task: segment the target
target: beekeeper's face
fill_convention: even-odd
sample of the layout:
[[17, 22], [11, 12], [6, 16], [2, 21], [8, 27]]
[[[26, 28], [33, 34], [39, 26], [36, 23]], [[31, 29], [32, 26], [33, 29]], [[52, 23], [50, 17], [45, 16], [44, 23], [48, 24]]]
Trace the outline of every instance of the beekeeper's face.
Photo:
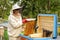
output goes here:
[[21, 15], [21, 10], [19, 9], [15, 9], [14, 11], [13, 9], [13, 14], [17, 14], [20, 13]]

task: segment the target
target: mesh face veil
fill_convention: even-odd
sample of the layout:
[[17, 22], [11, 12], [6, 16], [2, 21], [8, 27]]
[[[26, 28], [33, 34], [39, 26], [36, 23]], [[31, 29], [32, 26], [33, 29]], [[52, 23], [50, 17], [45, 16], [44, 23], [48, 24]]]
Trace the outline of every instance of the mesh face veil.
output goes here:
[[19, 10], [20, 13], [22, 11], [22, 7], [18, 6], [17, 2], [16, 4], [13, 5], [11, 10], [10, 11], [10, 15], [13, 14], [13, 10]]

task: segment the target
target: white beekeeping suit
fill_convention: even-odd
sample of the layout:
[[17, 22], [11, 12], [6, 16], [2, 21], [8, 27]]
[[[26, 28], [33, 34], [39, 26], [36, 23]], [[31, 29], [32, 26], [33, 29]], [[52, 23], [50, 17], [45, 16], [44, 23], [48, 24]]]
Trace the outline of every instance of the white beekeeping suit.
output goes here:
[[9, 40], [16, 40], [16, 36], [17, 38], [19, 34], [23, 31], [22, 25], [23, 23], [22, 24], [22, 19], [21, 15], [19, 19], [14, 16], [13, 15], [13, 10], [21, 8], [21, 7], [16, 4], [14, 5], [13, 6], [10, 12], [10, 14], [8, 20], [8, 24], [9, 22], [8, 28]]

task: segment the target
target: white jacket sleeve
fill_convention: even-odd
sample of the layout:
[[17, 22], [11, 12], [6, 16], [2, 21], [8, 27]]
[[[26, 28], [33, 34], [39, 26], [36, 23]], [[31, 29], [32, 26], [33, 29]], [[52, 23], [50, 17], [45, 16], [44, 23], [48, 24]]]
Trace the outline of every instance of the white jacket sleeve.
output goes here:
[[10, 24], [13, 26], [11, 27], [18, 28], [21, 26], [22, 26], [22, 21], [21, 20], [17, 21], [13, 18], [12, 17], [8, 17], [10, 18], [8, 19]]

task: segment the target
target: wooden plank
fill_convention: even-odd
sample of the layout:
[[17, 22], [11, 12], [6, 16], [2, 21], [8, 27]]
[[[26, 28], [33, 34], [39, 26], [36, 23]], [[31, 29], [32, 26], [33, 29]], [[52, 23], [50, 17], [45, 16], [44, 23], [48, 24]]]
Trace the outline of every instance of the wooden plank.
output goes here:
[[38, 25], [37, 33], [43, 33], [42, 27], [40, 25], [40, 16], [38, 16], [37, 19], [37, 27]]
[[[37, 22], [38, 24], [37, 25], [41, 28], [53, 31], [53, 25], [54, 19], [53, 21], [54, 18], [49, 16], [47, 17], [43, 16], [39, 16]], [[43, 21], [42, 22], [42, 20], [43, 20]], [[50, 21], [51, 21], [51, 22], [50, 23]]]

